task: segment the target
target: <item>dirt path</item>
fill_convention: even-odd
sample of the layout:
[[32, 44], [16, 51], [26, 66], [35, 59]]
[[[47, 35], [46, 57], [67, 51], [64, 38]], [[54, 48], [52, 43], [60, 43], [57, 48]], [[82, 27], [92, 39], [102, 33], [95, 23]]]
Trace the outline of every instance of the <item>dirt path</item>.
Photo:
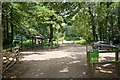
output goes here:
[[[82, 45], [76, 44], [62, 44], [59, 48], [46, 51], [33, 51], [21, 52], [20, 55], [20, 61], [18, 62], [12, 67], [8, 70], [7, 71], [4, 75], [4, 77], [11, 78], [84, 78], [88, 77], [87, 67], [86, 60], [86, 47]], [[101, 73], [95, 76], [96, 77], [108, 77], [112, 75], [114, 78], [113, 74], [111, 74], [103, 76], [105, 74], [101, 74]]]

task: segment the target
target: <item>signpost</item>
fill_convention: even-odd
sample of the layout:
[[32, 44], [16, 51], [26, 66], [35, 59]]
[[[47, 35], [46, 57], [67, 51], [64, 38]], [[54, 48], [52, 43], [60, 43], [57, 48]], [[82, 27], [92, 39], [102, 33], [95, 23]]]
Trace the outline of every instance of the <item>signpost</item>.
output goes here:
[[99, 50], [97, 49], [92, 49], [88, 51], [89, 57], [89, 62], [92, 64], [98, 62], [99, 54]]
[[[93, 63], [94, 63], [98, 62], [99, 56], [99, 50], [97, 49], [90, 49], [88, 52], [88, 47], [86, 47], [87, 53], [87, 62], [88, 68], [88, 76], [93, 76], [94, 74], [94, 69], [95, 69], [93, 65]], [[91, 74], [89, 74], [89, 73], [93, 73]], [[91, 64], [92, 64], [92, 65], [91, 66]]]

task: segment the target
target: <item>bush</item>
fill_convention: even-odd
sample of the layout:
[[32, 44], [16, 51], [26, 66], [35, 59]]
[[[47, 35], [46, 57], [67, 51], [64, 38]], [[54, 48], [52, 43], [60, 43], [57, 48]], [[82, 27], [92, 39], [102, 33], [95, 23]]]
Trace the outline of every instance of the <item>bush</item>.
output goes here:
[[68, 41], [71, 41], [72, 39], [72, 37], [65, 37], [64, 39]]
[[86, 40], [84, 39], [79, 40], [76, 41], [74, 42], [82, 45], [84, 45], [88, 44]]
[[32, 41], [31, 40], [27, 40], [23, 42], [23, 47], [21, 48], [26, 49], [31, 49], [32, 47]]
[[65, 40], [69, 41], [76, 40], [80, 40], [80, 37], [65, 37]]
[[43, 42], [39, 44], [38, 44], [33, 43], [32, 45], [32, 40], [27, 40], [23, 42], [23, 46], [22, 49], [25, 50], [36, 49], [40, 48], [39, 49], [47, 48], [45, 47], [51, 48], [55, 48], [59, 47], [59, 43], [55, 40], [56, 41], [53, 41], [52, 45], [50, 45], [48, 39], [44, 40], [43, 41]]
[[60, 42], [54, 41], [53, 42], [53, 46], [58, 47], [59, 47], [60, 44], [58, 43]]

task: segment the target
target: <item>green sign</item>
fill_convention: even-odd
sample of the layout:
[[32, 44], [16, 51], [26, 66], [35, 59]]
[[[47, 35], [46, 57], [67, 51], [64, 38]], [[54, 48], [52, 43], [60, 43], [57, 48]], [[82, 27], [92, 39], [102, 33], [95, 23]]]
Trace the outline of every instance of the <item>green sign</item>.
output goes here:
[[99, 50], [97, 49], [92, 49], [89, 51], [90, 55], [90, 63], [93, 63], [98, 62], [99, 54]]
[[16, 43], [20, 43], [21, 41], [21, 37], [19, 36], [15, 36], [13, 40], [13, 44]]
[[15, 46], [19, 46], [17, 45], [21, 46], [22, 49], [22, 46], [23, 40], [21, 36], [14, 36], [13, 42], [11, 43]]

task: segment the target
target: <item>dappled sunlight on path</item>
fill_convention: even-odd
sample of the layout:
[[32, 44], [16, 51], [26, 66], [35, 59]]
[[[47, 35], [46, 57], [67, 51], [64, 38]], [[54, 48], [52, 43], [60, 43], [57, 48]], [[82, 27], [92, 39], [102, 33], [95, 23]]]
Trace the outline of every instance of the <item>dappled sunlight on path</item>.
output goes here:
[[49, 60], [54, 58], [58, 58], [71, 57], [71, 54], [73, 54], [69, 52], [67, 53], [68, 52], [58, 51], [55, 51], [51, 52], [43, 52], [44, 54], [43, 55], [35, 54], [27, 55], [23, 56], [23, 58], [19, 61], [28, 60]]
[[[48, 60], [58, 58], [66, 58], [64, 57], [69, 58], [74, 58], [74, 59], [78, 57], [74, 55], [81, 55], [82, 57], [82, 54], [85, 58], [86, 52], [85, 50], [87, 49], [85, 47], [77, 45], [75, 46], [75, 44], [70, 44], [72, 45], [68, 44], [63, 44], [63, 46], [57, 49], [48, 51], [40, 51], [34, 52], [36, 51], [27, 52], [29, 51], [25, 52], [20, 52], [22, 57], [20, 60], [20, 61], [29, 60]], [[74, 45], [74, 46], [70, 46], [73, 45]]]
[[[20, 56], [19, 60], [21, 60], [18, 62], [5, 73], [4, 77], [11, 78], [84, 78], [88, 77], [88, 73], [92, 75], [94, 74], [92, 72], [88, 72], [88, 67], [86, 61], [86, 46], [77, 44], [61, 44], [59, 48], [55, 49], [46, 50], [40, 51], [42, 50], [34, 51], [35, 50], [20, 52]], [[108, 64], [105, 65], [97, 65], [95, 68], [95, 73], [93, 77], [111, 77], [113, 76], [114, 78], [114, 69], [113, 71], [114, 65]], [[110, 58], [111, 61], [115, 55], [111, 54], [112, 53], [108, 53], [106, 54], [100, 54], [100, 56], [102, 60], [107, 60], [105, 59]], [[107, 55], [106, 56], [106, 57], [103, 56]], [[107, 67], [108, 69], [105, 68]]]
[[[55, 49], [40, 51], [33, 51], [35, 50], [20, 52], [20, 61], [16, 64], [9, 70], [5, 76], [6, 77], [10, 77], [27, 78], [67, 78], [71, 77], [75, 78], [84, 77], [87, 75], [82, 73], [86, 73], [87, 69], [86, 60], [86, 50], [85, 46], [73, 44], [62, 44], [59, 48]], [[15, 69], [15, 71], [12, 70]], [[13, 71], [12, 73], [10, 72]]]

